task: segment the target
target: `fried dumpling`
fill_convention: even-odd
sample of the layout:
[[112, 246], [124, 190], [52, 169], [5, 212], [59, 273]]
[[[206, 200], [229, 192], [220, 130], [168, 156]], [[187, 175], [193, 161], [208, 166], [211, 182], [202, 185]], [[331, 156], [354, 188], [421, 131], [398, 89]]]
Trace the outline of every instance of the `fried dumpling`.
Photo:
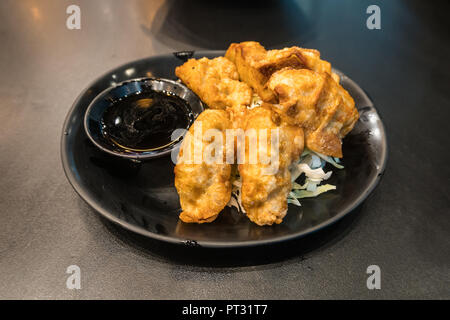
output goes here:
[[304, 61], [302, 56], [295, 51], [290, 50], [275, 54], [269, 55], [265, 48], [257, 42], [243, 42], [238, 44], [236, 43], [231, 44], [226, 53], [225, 57], [235, 63], [240, 79], [252, 87], [255, 91], [264, 101], [271, 102], [275, 102], [275, 97], [272, 91], [265, 86], [272, 73], [286, 67], [295, 67], [299, 68], [304, 67]]
[[[251, 144], [249, 136], [245, 144], [245, 162], [239, 165], [239, 172], [242, 179], [241, 200], [246, 214], [251, 221], [259, 225], [269, 225], [281, 223], [287, 211], [287, 197], [291, 189], [291, 176], [289, 168], [292, 162], [298, 159], [303, 150], [304, 142], [303, 130], [299, 127], [286, 124], [282, 122], [280, 116], [269, 108], [265, 106], [252, 109], [247, 113], [246, 132], [253, 129], [257, 138]], [[278, 139], [272, 140], [274, 134], [278, 135]]]
[[[200, 114], [189, 130], [189, 134], [186, 135], [181, 146], [177, 164], [174, 169], [175, 175], [175, 186], [179, 195], [182, 211], [180, 215], [180, 219], [185, 222], [196, 223], [212, 222], [231, 199], [231, 184], [230, 180], [231, 170], [231, 164], [226, 164], [226, 157], [225, 130], [230, 128], [231, 124], [228, 113], [223, 110], [219, 110], [207, 109]], [[222, 138], [222, 153], [213, 155], [220, 161], [208, 161], [205, 157], [204, 151], [213, 142], [210, 136], [206, 134], [209, 129], [215, 130]], [[201, 158], [197, 164], [194, 148], [200, 151]], [[200, 134], [194, 132], [194, 130], [201, 130]], [[201, 129], [198, 127], [201, 123]]]
[[249, 42], [234, 43], [230, 45], [225, 55], [226, 58], [235, 63], [240, 79], [254, 89], [256, 93], [260, 96], [262, 100], [273, 103], [277, 102], [277, 98], [275, 94], [266, 84], [273, 73], [284, 68], [302, 69], [304, 68], [327, 73], [331, 75], [338, 81], [339, 77], [332, 72], [330, 63], [320, 59], [320, 54], [317, 50], [294, 47], [286, 48], [279, 50], [266, 50], [259, 42], [247, 41]]
[[279, 113], [286, 122], [304, 127], [306, 146], [310, 149], [328, 156], [342, 157], [342, 138], [352, 129], [359, 117], [354, 101], [347, 91], [335, 81], [328, 73], [318, 72], [306, 69], [283, 69], [273, 74], [267, 83], [268, 87], [276, 93], [280, 103], [273, 105], [274, 110]]
[[206, 103], [209, 107], [214, 109], [238, 108], [242, 106], [248, 106], [252, 98], [252, 90], [248, 85], [240, 81], [236, 66], [229, 60], [223, 57], [211, 59], [206, 58], [196, 59], [190, 59], [185, 63], [175, 69], [175, 73], [182, 81], [186, 85], [199, 96], [202, 101]]

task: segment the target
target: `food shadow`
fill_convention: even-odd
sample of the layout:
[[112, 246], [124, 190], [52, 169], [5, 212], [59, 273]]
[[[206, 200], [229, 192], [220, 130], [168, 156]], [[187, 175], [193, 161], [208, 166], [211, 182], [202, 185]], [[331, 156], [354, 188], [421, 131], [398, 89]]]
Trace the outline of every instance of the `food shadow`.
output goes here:
[[125, 229], [101, 217], [98, 217], [105, 227], [110, 232], [126, 245], [132, 248], [140, 255], [150, 258], [155, 258], [175, 264], [217, 268], [226, 267], [252, 266], [265, 265], [298, 258], [304, 260], [337, 243], [353, 229], [362, 215], [364, 203], [335, 223], [306, 236], [297, 239], [285, 241], [279, 243], [248, 247], [226, 248], [208, 248], [202, 247], [195, 243], [188, 242], [177, 244], [168, 243], [148, 238]]

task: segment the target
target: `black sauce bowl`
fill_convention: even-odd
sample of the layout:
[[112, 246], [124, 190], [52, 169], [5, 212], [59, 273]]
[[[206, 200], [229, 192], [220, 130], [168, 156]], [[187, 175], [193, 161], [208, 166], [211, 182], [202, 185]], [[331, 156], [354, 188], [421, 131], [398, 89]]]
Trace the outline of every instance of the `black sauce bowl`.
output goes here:
[[175, 142], [163, 147], [153, 150], [138, 151], [121, 148], [111, 143], [103, 134], [103, 117], [106, 110], [115, 103], [126, 97], [140, 95], [144, 96], [152, 92], [159, 92], [177, 96], [187, 102], [192, 116], [191, 116], [187, 127], [181, 129], [188, 129], [194, 120], [204, 109], [203, 104], [196, 94], [184, 85], [178, 82], [172, 80], [159, 78], [140, 78], [122, 82], [101, 92], [90, 104], [86, 111], [84, 119], [84, 127], [87, 135], [92, 142], [101, 150], [110, 154], [124, 158], [139, 160], [145, 160], [169, 155], [179, 145]]

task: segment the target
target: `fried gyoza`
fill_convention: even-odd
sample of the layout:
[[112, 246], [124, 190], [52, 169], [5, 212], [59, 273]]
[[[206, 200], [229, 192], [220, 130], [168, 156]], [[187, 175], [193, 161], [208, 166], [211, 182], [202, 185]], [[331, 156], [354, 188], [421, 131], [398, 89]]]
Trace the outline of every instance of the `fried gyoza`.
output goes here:
[[[291, 175], [288, 167], [299, 158], [305, 145], [314, 151], [334, 157], [342, 157], [342, 139], [354, 126], [359, 116], [353, 100], [346, 90], [339, 85], [339, 76], [332, 72], [330, 63], [320, 59], [320, 51], [295, 47], [278, 50], [267, 50], [257, 42], [244, 42], [230, 45], [225, 56], [213, 59], [191, 59], [176, 69], [176, 75], [209, 106], [197, 119], [182, 144], [179, 157], [182, 161], [175, 166], [175, 185], [180, 197], [181, 210], [180, 219], [185, 222], [212, 222], [231, 199], [231, 172], [237, 167], [226, 162], [228, 153], [232, 150], [236, 156], [239, 150], [237, 136], [228, 145], [225, 130], [232, 128], [245, 130], [245, 161], [237, 166], [242, 180], [240, 195], [242, 206], [250, 220], [259, 225], [280, 224], [287, 211], [287, 197], [291, 189]], [[194, 129], [201, 121], [203, 133], [209, 129], [217, 129], [224, 142], [222, 152], [218, 155], [224, 159], [221, 163], [188, 163], [184, 161], [187, 153], [193, 154], [193, 148], [202, 142], [201, 154], [209, 146], [209, 137], [195, 136]], [[261, 107], [248, 108], [252, 101], [253, 91], [265, 102]], [[251, 129], [256, 130], [257, 145], [255, 149], [250, 145]], [[273, 136], [278, 136], [278, 142], [270, 141]], [[266, 130], [266, 135], [262, 133], [261, 129]]]
[[[303, 149], [304, 142], [303, 131], [300, 127], [282, 123], [280, 116], [267, 106], [250, 109], [247, 116], [246, 130], [254, 129], [258, 137], [257, 147], [253, 141], [254, 150], [248, 137], [245, 146], [245, 162], [239, 165], [239, 172], [242, 179], [241, 200], [246, 213], [250, 220], [259, 225], [280, 224], [287, 211], [287, 197], [291, 189], [291, 175], [288, 168], [291, 163], [298, 159]], [[272, 136], [278, 132], [278, 143], [272, 143]], [[256, 152], [257, 159], [252, 161], [252, 152]], [[272, 161], [268, 162], [262, 159], [265, 155]], [[267, 138], [261, 133], [265, 130]]]
[[279, 100], [279, 104], [274, 105], [274, 110], [278, 112], [287, 123], [298, 125], [304, 128], [306, 137], [306, 146], [311, 150], [333, 157], [342, 157], [342, 144], [341, 139], [352, 129], [359, 117], [354, 101], [347, 91], [335, 81], [328, 73], [316, 72], [306, 69], [283, 69], [273, 74], [266, 85], [275, 92]]
[[252, 89], [246, 84], [239, 81], [239, 77], [235, 65], [227, 59], [223, 57], [219, 57], [214, 59], [203, 58], [199, 59], [190, 59], [181, 66], [177, 67], [175, 71], [176, 75], [193, 91], [211, 108], [216, 109], [225, 109], [228, 107], [237, 107], [250, 104], [252, 96]]
[[[231, 194], [231, 184], [230, 180], [231, 168], [231, 164], [226, 164], [226, 159], [225, 130], [231, 127], [231, 123], [227, 112], [223, 110], [219, 110], [207, 109], [200, 114], [189, 130], [189, 134], [187, 134], [182, 143], [177, 164], [175, 167], [175, 186], [179, 195], [181, 207], [183, 211], [180, 215], [180, 219], [185, 222], [190, 222], [201, 223], [213, 221], [230, 200]], [[221, 163], [208, 161], [204, 156], [204, 151], [212, 142], [211, 137], [205, 134], [210, 129], [216, 129], [222, 137], [222, 153], [212, 155], [221, 158]], [[200, 149], [202, 157], [198, 163], [196, 163], [196, 155], [195, 147]], [[198, 130], [201, 122], [201, 132], [194, 133], [194, 130]]]
[[284, 68], [300, 69], [305, 68], [330, 74], [338, 81], [339, 77], [332, 73], [330, 63], [320, 59], [320, 54], [317, 50], [294, 47], [286, 48], [279, 50], [267, 50], [257, 42], [250, 41], [246, 42], [236, 43], [231, 44], [226, 53], [225, 57], [235, 63], [240, 79], [250, 85], [264, 101], [273, 103], [277, 101], [277, 97], [272, 90], [265, 85], [273, 73]]

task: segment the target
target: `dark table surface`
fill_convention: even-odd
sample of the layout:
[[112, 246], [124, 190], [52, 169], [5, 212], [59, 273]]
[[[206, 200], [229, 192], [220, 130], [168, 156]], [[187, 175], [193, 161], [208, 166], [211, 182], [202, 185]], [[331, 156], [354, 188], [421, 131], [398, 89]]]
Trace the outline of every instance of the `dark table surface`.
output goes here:
[[[65, 1], [1, 0], [0, 6], [0, 298], [84, 299], [89, 298], [213, 299], [394, 298], [450, 298], [450, 179], [449, 162], [450, 75], [449, 2], [403, 1], [241, 1], [239, 7], [231, 7], [230, 1], [104, 1]], [[139, 58], [186, 49], [225, 49], [229, 42], [257, 40], [270, 49], [296, 45], [319, 49], [323, 57], [359, 83], [373, 99], [386, 127], [389, 141], [389, 158], [385, 174], [378, 187], [358, 209], [331, 227], [305, 238], [282, 245], [248, 250], [207, 250], [179, 247], [145, 239], [118, 228], [103, 220], [79, 198], [66, 179], [60, 161], [60, 138], [63, 121], [76, 96], [96, 77], [114, 67]], [[81, 7], [81, 30], [67, 30], [66, 25], [66, 7], [75, 2]], [[366, 26], [366, 7], [376, 3], [381, 9], [381, 30], [369, 30]], [[66, 289], [66, 267], [77, 264], [81, 269], [81, 290]], [[368, 265], [378, 265], [381, 269], [381, 290], [368, 290], [366, 285]]]

